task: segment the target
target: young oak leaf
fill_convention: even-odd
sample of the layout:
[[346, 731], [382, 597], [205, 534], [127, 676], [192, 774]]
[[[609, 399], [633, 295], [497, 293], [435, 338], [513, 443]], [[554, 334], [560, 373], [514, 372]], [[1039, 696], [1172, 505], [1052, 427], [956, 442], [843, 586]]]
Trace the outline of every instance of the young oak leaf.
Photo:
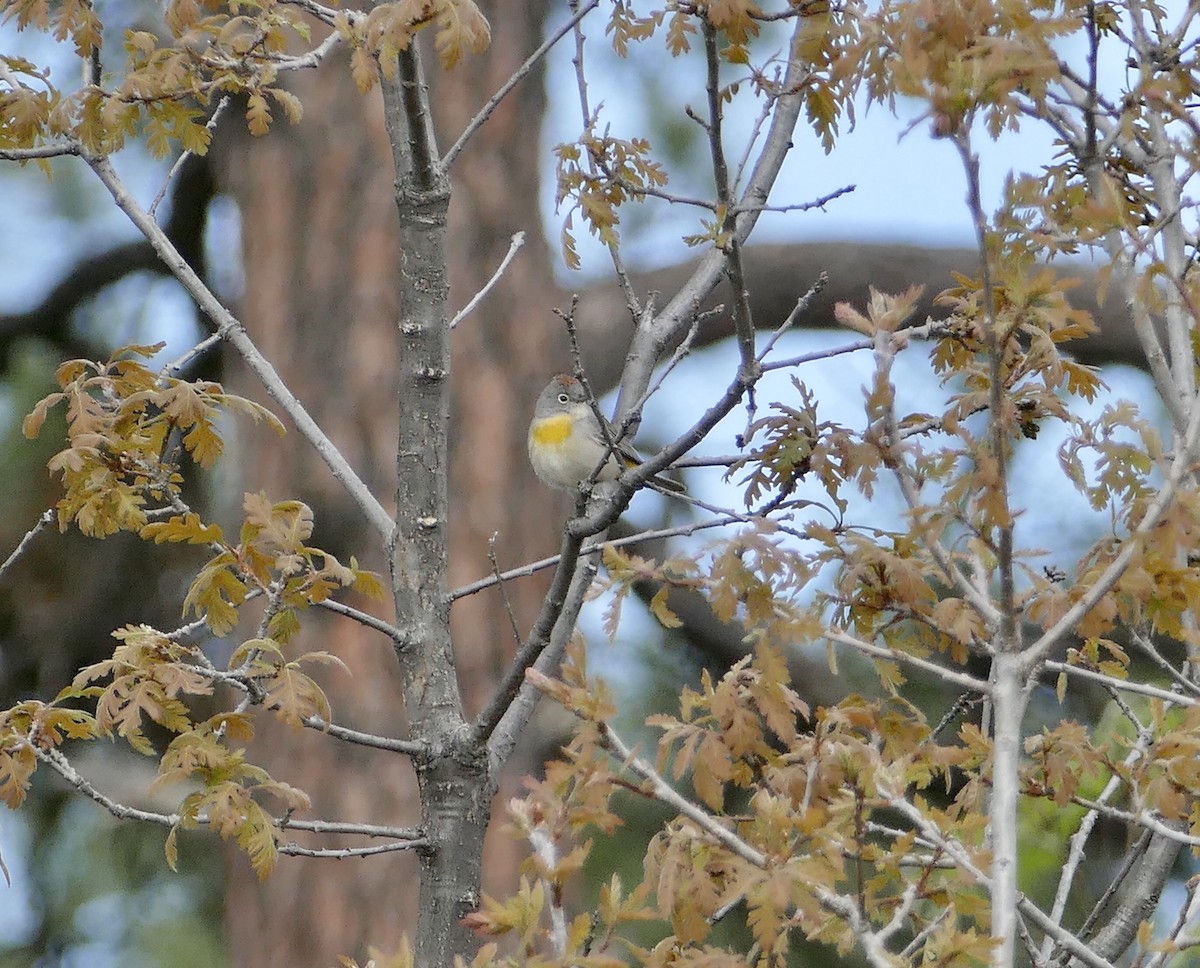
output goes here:
[[671, 589], [669, 585], [663, 585], [653, 596], [649, 604], [650, 611], [664, 628], [671, 629], [682, 627], [683, 622], [668, 605], [667, 597]]
[[[283, 721], [298, 729], [302, 726], [305, 718], [316, 716], [327, 723], [331, 721], [331, 708], [325, 693], [313, 679], [299, 669], [299, 662], [289, 662], [279, 668], [266, 683], [267, 692], [265, 702], [268, 707], [276, 710]], [[327, 656], [330, 660], [340, 662], [331, 656]]]
[[184, 542], [192, 544], [221, 544], [224, 540], [223, 530], [217, 524], [205, 525], [199, 515], [190, 511], [182, 515], [175, 515], [166, 521], [152, 522], [141, 528], [140, 536], [146, 539], [152, 539], [155, 543], [172, 542]]
[[435, 36], [435, 47], [439, 54], [443, 68], [449, 70], [456, 66], [465, 50], [478, 54], [487, 50], [491, 40], [490, 26], [486, 18], [472, 0], [444, 0], [437, 15], [438, 30]]
[[204, 566], [190, 587], [184, 601], [183, 610], [185, 615], [190, 611], [205, 620], [215, 635], [222, 636], [231, 631], [237, 624], [238, 608], [245, 600], [248, 592], [247, 585], [235, 574], [236, 559], [232, 552], [225, 551], [217, 555]]
[[37, 759], [33, 749], [24, 737], [11, 733], [0, 738], [0, 798], [10, 809], [16, 809], [22, 805], [30, 787], [32, 776], [37, 766]]
[[83, 710], [47, 705], [43, 705], [34, 718], [35, 735], [40, 740], [53, 746], [60, 746], [65, 739], [93, 739], [99, 734], [99, 727], [94, 716]]
[[233, 652], [228, 663], [228, 669], [234, 670], [251, 660], [255, 660], [253, 664], [260, 669], [274, 670], [279, 662], [283, 662], [283, 649], [280, 642], [270, 637], [256, 637], [247, 640], [239, 645]]
[[379, 602], [387, 601], [388, 589], [379, 573], [360, 568], [356, 557], [351, 556], [349, 568], [353, 579], [353, 589], [370, 599]]
[[152, 793], [169, 785], [198, 777], [204, 783], [214, 782], [219, 776], [236, 773], [241, 761], [241, 753], [231, 750], [207, 724], [201, 724], [195, 728], [179, 735], [170, 743], [159, 764], [159, 774], [150, 787]]
[[247, 854], [252, 868], [262, 882], [273, 872], [278, 859], [278, 843], [279, 833], [275, 827], [272, 819], [263, 807], [251, 799], [246, 808], [246, 817], [237, 832], [237, 844]]
[[252, 545], [264, 553], [298, 553], [304, 551], [304, 544], [313, 534], [313, 512], [309, 506], [298, 500], [288, 500], [272, 503], [264, 491], [256, 494], [244, 494], [243, 505], [246, 517], [242, 533], [242, 544]]
[[104, 691], [97, 704], [96, 717], [97, 728], [106, 735], [115, 731], [140, 752], [150, 755], [154, 750], [142, 732], [143, 716], [176, 733], [191, 729], [193, 725], [187, 708], [179, 695], [210, 695], [213, 686], [207, 676], [173, 662], [161, 662], [144, 669], [137, 669], [129, 674], [118, 676]]

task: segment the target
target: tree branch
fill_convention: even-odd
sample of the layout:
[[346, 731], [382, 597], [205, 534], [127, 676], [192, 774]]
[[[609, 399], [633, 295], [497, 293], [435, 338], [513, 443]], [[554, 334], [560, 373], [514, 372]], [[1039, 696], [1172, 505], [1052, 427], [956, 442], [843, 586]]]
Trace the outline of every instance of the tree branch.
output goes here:
[[393, 523], [390, 516], [280, 377], [270, 362], [259, 352], [243, 326], [209, 289], [154, 220], [141, 207], [118, 176], [107, 157], [85, 154], [85, 159], [109, 191], [118, 206], [149, 241], [158, 255], [205, 313], [216, 325], [223, 338], [233, 346], [260, 380], [268, 393], [292, 419], [300, 433], [313, 447], [377, 533], [386, 539], [391, 538]]

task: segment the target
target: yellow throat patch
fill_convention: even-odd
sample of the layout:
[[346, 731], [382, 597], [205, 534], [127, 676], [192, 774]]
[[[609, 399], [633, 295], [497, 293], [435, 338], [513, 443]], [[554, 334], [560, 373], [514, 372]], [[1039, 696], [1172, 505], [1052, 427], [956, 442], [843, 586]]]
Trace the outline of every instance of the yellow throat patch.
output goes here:
[[535, 422], [531, 430], [531, 437], [538, 446], [560, 447], [572, 434], [575, 420], [568, 414], [558, 414], [551, 417]]

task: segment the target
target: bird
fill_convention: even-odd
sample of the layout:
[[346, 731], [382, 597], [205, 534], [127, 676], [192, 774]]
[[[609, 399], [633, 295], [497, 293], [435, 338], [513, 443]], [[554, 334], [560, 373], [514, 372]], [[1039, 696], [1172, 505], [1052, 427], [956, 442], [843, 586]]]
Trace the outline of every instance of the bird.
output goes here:
[[[538, 478], [555, 489], [575, 491], [590, 478], [603, 459], [605, 464], [596, 476], [596, 480], [615, 480], [626, 470], [640, 465], [644, 460], [631, 445], [617, 438], [617, 430], [605, 419], [608, 437], [602, 432], [595, 412], [589, 402], [583, 384], [573, 376], [559, 373], [551, 379], [538, 398], [528, 433], [528, 450], [531, 464]], [[662, 493], [681, 494], [685, 489], [679, 482], [657, 474], [645, 483]]]

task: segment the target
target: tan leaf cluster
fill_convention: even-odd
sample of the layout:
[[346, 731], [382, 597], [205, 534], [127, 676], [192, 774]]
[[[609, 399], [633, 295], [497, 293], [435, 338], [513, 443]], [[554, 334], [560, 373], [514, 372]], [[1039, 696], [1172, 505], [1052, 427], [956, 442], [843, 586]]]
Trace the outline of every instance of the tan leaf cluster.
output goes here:
[[[253, 587], [275, 597], [278, 602], [270, 621], [269, 632], [285, 643], [298, 629], [295, 612], [326, 600], [338, 589], [353, 587], [372, 598], [380, 598], [385, 591], [380, 575], [360, 569], [355, 558], [348, 567], [327, 552], [306, 543], [313, 531], [312, 509], [299, 500], [271, 502], [264, 492], [244, 495], [245, 518], [238, 545], [217, 541], [215, 555], [201, 568], [185, 596], [184, 611], [203, 617], [216, 634], [225, 635], [237, 625], [238, 611]], [[195, 540], [196, 530], [189, 529], [185, 518], [175, 518], [141, 533], [156, 540], [175, 540], [164, 535], [183, 534], [182, 540]]]
[[65, 408], [67, 447], [49, 460], [49, 470], [61, 478], [66, 493], [58, 503], [59, 526], [64, 531], [73, 522], [86, 534], [100, 538], [121, 530], [140, 531], [148, 522], [146, 505], [168, 504], [180, 494], [179, 446], [201, 466], [211, 468], [223, 450], [223, 442], [217, 428], [221, 410], [233, 409], [267, 421], [282, 432], [282, 426], [269, 412], [252, 402], [225, 393], [219, 384], [201, 381], [191, 382], [157, 374], [139, 359], [154, 355], [163, 345], [122, 347], [105, 364], [76, 359], [63, 364], [55, 374], [60, 390], [42, 399], [24, 419], [23, 430], [27, 437], [38, 437], [50, 413], [61, 404]]
[[567, 208], [563, 231], [564, 254], [570, 267], [578, 268], [573, 231], [573, 216], [578, 213], [592, 234], [606, 245], [616, 245], [619, 240], [620, 208], [626, 201], [643, 199], [646, 190], [665, 186], [668, 179], [665, 167], [651, 157], [651, 143], [645, 138], [622, 139], [589, 131], [578, 142], [561, 144], [554, 149], [557, 164], [556, 181], [556, 206]]

